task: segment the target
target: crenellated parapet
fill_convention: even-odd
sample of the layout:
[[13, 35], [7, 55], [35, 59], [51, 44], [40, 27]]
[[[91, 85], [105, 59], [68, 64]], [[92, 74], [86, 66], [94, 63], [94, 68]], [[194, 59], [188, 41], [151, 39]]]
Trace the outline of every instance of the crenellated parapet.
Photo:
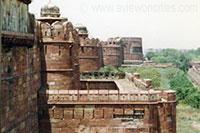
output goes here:
[[104, 66], [113, 65], [111, 66], [117, 67], [121, 66], [123, 58], [122, 55], [122, 47], [119, 45], [115, 43], [111, 42], [110, 43], [112, 44], [110, 44], [107, 42], [101, 42], [103, 55], [103, 60]]
[[[146, 91], [128, 91], [110, 90], [48, 90], [45, 92], [44, 90], [44, 93], [40, 93], [40, 97], [41, 103], [47, 100], [48, 102], [48, 104], [77, 104], [83, 102], [83, 104], [95, 103], [98, 104], [102, 103], [105, 104], [127, 104], [127, 103], [131, 104], [136, 103], [152, 102], [161, 102], [161, 91], [154, 91], [150, 92]], [[48, 99], [44, 99], [44, 98], [48, 97]]]
[[60, 15], [60, 8], [50, 2], [48, 4], [41, 8], [41, 18], [38, 18], [36, 22], [37, 22], [37, 27], [39, 42], [41, 47], [42, 73], [42, 87], [46, 89], [65, 90], [80, 88], [79, 63], [79, 58], [78, 53], [79, 55], [80, 41], [78, 32], [75, 28], [71, 22], [69, 22], [67, 18], [61, 18]]
[[[85, 89], [83, 90], [78, 89], [76, 90], [49, 90], [41, 91], [40, 96], [41, 103], [43, 101], [48, 101], [48, 104], [76, 104], [80, 103], [87, 104], [93, 103], [98, 104], [102, 103], [105, 104], [125, 104], [129, 103], [131, 104], [136, 103], [138, 104], [146, 102], [152, 103], [155, 102], [159, 103], [166, 102], [172, 102], [176, 101], [176, 92], [171, 90], [157, 89], [151, 89], [152, 81], [149, 79], [140, 80], [139, 77], [140, 77], [138, 73], [130, 74], [131, 73], [126, 73], [104, 72], [82, 72], [81, 75], [81, 81], [85, 83], [87, 87], [82, 89]], [[91, 83], [95, 83], [96, 81], [96, 85], [100, 85], [101, 82], [104, 82], [104, 88], [109, 87], [107, 83], [106, 85], [106, 81], [111, 82], [112, 82], [117, 85], [118, 89], [96, 89], [89, 84]], [[128, 86], [123, 84], [129, 84], [129, 86]]]
[[66, 22], [58, 21], [53, 22], [55, 23], [49, 24], [51, 23], [41, 21], [39, 24], [41, 29], [41, 35], [40, 33], [41, 43], [58, 43], [58, 42], [62, 43], [74, 44], [78, 44], [79, 42], [78, 32], [75, 30], [71, 22], [65, 21]]
[[136, 86], [137, 87], [144, 90], [148, 90], [152, 88], [152, 80], [150, 79], [140, 79], [140, 74], [138, 73], [134, 73], [132, 74], [133, 78], [133, 81]]
[[151, 104], [160, 103], [167, 102], [165, 103], [171, 102], [175, 102], [176, 100], [176, 93], [175, 91], [167, 90], [161, 90], [141, 91], [137, 90], [133, 91], [115, 90], [48, 90], [44, 91], [40, 91], [40, 101], [41, 105], [42, 103], [47, 101], [48, 104], [98, 104], [142, 104], [147, 103]]
[[78, 25], [76, 28], [79, 34], [80, 42], [79, 58], [80, 60], [80, 70], [81, 72], [86, 71], [95, 71], [100, 69], [103, 65], [103, 61], [102, 48], [100, 42], [100, 40], [96, 38], [89, 38], [88, 35], [88, 31], [86, 26]]

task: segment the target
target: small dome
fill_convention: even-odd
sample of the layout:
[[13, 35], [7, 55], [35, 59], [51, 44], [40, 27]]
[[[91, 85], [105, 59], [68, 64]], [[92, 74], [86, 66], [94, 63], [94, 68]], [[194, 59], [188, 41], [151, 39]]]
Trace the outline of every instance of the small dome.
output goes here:
[[79, 24], [78, 24], [75, 26], [79, 33], [80, 34], [88, 34], [88, 31], [86, 26]]
[[60, 17], [60, 11], [59, 7], [55, 5], [50, 2], [48, 4], [41, 8], [41, 17]]

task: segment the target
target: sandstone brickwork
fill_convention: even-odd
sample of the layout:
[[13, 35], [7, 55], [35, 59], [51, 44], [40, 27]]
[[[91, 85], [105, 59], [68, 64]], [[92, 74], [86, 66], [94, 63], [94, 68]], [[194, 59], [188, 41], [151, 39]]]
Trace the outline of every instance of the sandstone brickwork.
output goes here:
[[122, 47], [120, 45], [114, 44], [108, 44], [108, 42], [102, 42], [103, 59], [103, 62], [104, 66], [113, 65], [111, 66], [117, 67], [121, 66], [122, 62]]
[[76, 27], [79, 32], [80, 42], [79, 58], [80, 66], [80, 72], [87, 71], [92, 71], [99, 70], [103, 65], [103, 61], [102, 48], [99, 39], [93, 39], [95, 38], [90, 39], [88, 36], [87, 29], [85, 26], [80, 26]]
[[[13, 4], [19, 5], [23, 10], [18, 11], [18, 8], [10, 8], [13, 10], [17, 9], [16, 13], [19, 17], [24, 14], [23, 27], [16, 18], [17, 22], [10, 25], [5, 25], [2, 34], [3, 49], [2, 62], [2, 80], [1, 93], [2, 97], [1, 132], [18, 132], [27, 133], [32, 132], [73, 133], [135, 133], [153, 133], [157, 132], [172, 133], [176, 133], [176, 92], [171, 90], [157, 89], [152, 89], [152, 79], [141, 79], [139, 73], [121, 73], [92, 71], [99, 69], [103, 59], [105, 65], [121, 66], [124, 59], [133, 60], [140, 57], [125, 56], [123, 45], [112, 42], [103, 42], [101, 47], [98, 39], [89, 39], [85, 31], [85, 27], [79, 27], [78, 31], [67, 19], [60, 17], [60, 9], [51, 3], [44, 6], [41, 10], [41, 18], [37, 19], [35, 24], [33, 15], [28, 14], [28, 5], [31, 1], [28, 0], [12, 1], [14, 3], [8, 5], [13, 6]], [[139, 46], [140, 39], [135, 39], [125, 38], [119, 41], [129, 42], [135, 46]], [[8, 24], [8, 19], [4, 19], [4, 24]], [[6, 10], [5, 6], [3, 12], [4, 16]], [[80, 73], [80, 68], [84, 72]], [[129, 50], [133, 49], [130, 46]]]
[[[8, 11], [17, 13], [11, 16], [17, 18], [11, 22], [9, 22], [9, 27], [7, 22], [9, 16], [4, 16], [3, 24], [2, 39], [2, 59], [1, 66], [2, 64], [1, 77], [1, 83], [2, 81], [1, 90], [1, 111], [1, 127], [0, 132], [6, 133], [11, 132], [30, 132], [38, 133], [38, 114], [37, 97], [37, 93], [41, 85], [41, 77], [40, 50], [37, 44], [37, 39], [34, 35], [32, 31], [34, 31], [34, 18], [29, 16], [27, 4], [31, 2], [30, 0], [16, 0], [12, 1], [8, 0], [2, 2], [3, 14], [7, 14]], [[27, 16], [20, 22], [16, 19], [21, 19], [17, 17], [22, 15]], [[11, 8], [19, 5], [21, 9], [24, 9], [21, 13], [19, 8]]]
[[[107, 43], [108, 46], [117, 45], [120, 47], [121, 47], [121, 56], [122, 64], [127, 65], [138, 65], [142, 64], [143, 60], [143, 55], [142, 42], [142, 38], [128, 37], [118, 37], [114, 38], [109, 38], [106, 43]], [[109, 55], [109, 51], [107, 51], [108, 53]], [[107, 60], [106, 58], [105, 60]], [[113, 64], [112, 62], [111, 64]]]
[[142, 43], [142, 39], [140, 38], [131, 38], [133, 37], [127, 38], [129, 37], [125, 38], [122, 37], [121, 40], [120, 40], [123, 45], [124, 59], [125, 60], [142, 60], [143, 56]]
[[[133, 87], [126, 90], [122, 84], [115, 90], [102, 89], [69, 90], [57, 90], [41, 91], [39, 97], [40, 103], [39, 108], [40, 123], [42, 123], [40, 127], [40, 131], [45, 132], [81, 132], [85, 133], [92, 132], [107, 132], [113, 133], [117, 132], [121, 133], [146, 132], [146, 133], [163, 132], [176, 133], [176, 99], [175, 92], [170, 90], [154, 90], [150, 88], [146, 88], [146, 91], [140, 91]], [[114, 77], [113, 75], [114, 73], [110, 73], [108, 78], [104, 77], [107, 75], [102, 76], [102, 71], [96, 76], [98, 74], [91, 74], [84, 72], [84, 76], [83, 74], [82, 77], [85, 81], [88, 77], [88, 83], [92, 81], [98, 83], [99, 79], [96, 79], [96, 77], [100, 77], [104, 81], [113, 79], [113, 82], [118, 82], [115, 80], [123, 80], [123, 78], [129, 78], [129, 82], [134, 82], [134, 80], [138, 78], [137, 74], [131, 76], [127, 73], [129, 75], [116, 73]], [[96, 83], [96, 88], [100, 87]], [[145, 80], [141, 80], [142, 83]], [[105, 83], [105, 89], [107, 86]]]
[[[144, 132], [149, 133], [159, 132], [174, 133], [176, 132], [176, 98], [175, 91], [167, 90], [156, 90], [152, 89], [152, 79], [140, 79], [140, 75], [137, 73], [125, 73], [103, 72], [94, 71], [90, 72], [84, 71], [95, 70], [99, 67], [98, 64], [98, 45], [99, 41], [95, 39], [89, 39], [88, 36], [86, 27], [78, 27], [77, 30], [78, 30], [77, 34], [72, 31], [73, 27], [67, 29], [64, 21], [57, 22], [58, 18], [54, 16], [50, 19], [45, 17], [38, 19], [41, 34], [40, 39], [40, 43], [43, 48], [41, 53], [43, 62], [42, 67], [42, 76], [44, 88], [39, 93], [39, 100], [38, 104], [39, 112], [39, 128], [40, 132], [60, 132], [87, 133], [91, 132], [122, 133]], [[123, 50], [124, 45], [113, 42], [111, 44], [108, 42], [102, 42], [103, 60], [104, 65], [112, 65], [116, 67], [121, 66], [124, 59], [130, 60], [141, 59], [140, 57], [136, 56], [132, 57], [130, 54]], [[141, 51], [140, 39], [133, 40], [124, 38], [122, 41], [131, 42], [131, 47], [126, 49], [131, 50], [132, 46], [140, 46]], [[57, 7], [52, 9], [54, 13], [44, 14], [50, 16], [58, 13]], [[80, 67], [82, 72], [79, 76], [78, 65], [79, 60], [80, 62]], [[45, 8], [41, 11], [49, 11], [52, 7], [50, 8]], [[71, 51], [69, 50], [72, 46], [77, 48]], [[80, 39], [75, 37], [79, 35]], [[76, 43], [72, 43], [75, 39]], [[79, 50], [79, 43], [81, 47]]]
[[[61, 105], [49, 106], [45, 108], [43, 107], [44, 112], [39, 114], [43, 119], [41, 120], [42, 126], [41, 132], [49, 132], [50, 130], [54, 133], [61, 132], [72, 132], [76, 133], [80, 132], [85, 133], [90, 133], [88, 132], [94, 133], [98, 132], [103, 133], [103, 132], [110, 133], [132, 133], [136, 132], [139, 133], [144, 133], [164, 132], [168, 133], [172, 132], [175, 133], [175, 127], [171, 126], [175, 124], [172, 120], [175, 119], [175, 114], [171, 112], [175, 105], [171, 104], [166, 104], [166, 106], [160, 105], [143, 105], [139, 104], [129, 105], [97, 105], [91, 104], [89, 105], [83, 104], [81, 105]], [[52, 112], [51, 123], [45, 118], [49, 117], [47, 112]], [[156, 126], [160, 124], [160, 127]]]
[[40, 32], [40, 41], [41, 49], [42, 71], [42, 84], [43, 88], [50, 89], [73, 89], [78, 88], [80, 87], [79, 76], [80, 78], [79, 71], [79, 59], [78, 54], [80, 45], [79, 44], [79, 37], [78, 33], [71, 23], [66, 20], [68, 19], [62, 18], [58, 18], [54, 17], [48, 18], [42, 17], [37, 20], [37, 24], [39, 28], [40, 29], [36, 29]]
[[37, 92], [41, 85], [40, 82], [41, 75], [40, 72], [40, 59], [38, 51], [39, 49], [35, 46], [32, 48], [13, 46], [7, 54], [3, 48], [3, 57], [2, 62], [3, 66], [2, 81], [2, 98], [1, 100], [3, 104], [1, 118], [2, 116], [2, 127], [1, 131], [4, 132], [38, 132], [37, 111]]

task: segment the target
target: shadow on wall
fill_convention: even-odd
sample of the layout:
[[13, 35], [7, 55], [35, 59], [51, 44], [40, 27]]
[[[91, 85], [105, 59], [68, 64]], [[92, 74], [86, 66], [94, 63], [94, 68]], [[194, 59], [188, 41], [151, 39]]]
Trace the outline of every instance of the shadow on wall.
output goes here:
[[42, 72], [41, 77], [41, 86], [42, 86], [40, 90], [39, 92], [38, 90], [38, 114], [39, 128], [39, 132], [43, 133], [44, 132], [43, 129], [45, 129], [45, 133], [46, 132], [50, 133], [51, 131], [50, 117], [53, 113], [52, 114], [50, 110], [49, 112], [49, 107], [47, 102], [49, 97], [49, 95], [45, 93], [45, 95], [39, 96], [41, 95], [40, 91], [44, 89], [45, 90], [49, 89], [49, 86], [47, 82], [47, 74], [45, 70], [47, 69], [46, 67], [45, 52], [46, 52], [44, 47], [46, 46], [42, 45], [41, 44], [40, 50], [41, 50], [40, 54], [41, 52], [41, 68]]

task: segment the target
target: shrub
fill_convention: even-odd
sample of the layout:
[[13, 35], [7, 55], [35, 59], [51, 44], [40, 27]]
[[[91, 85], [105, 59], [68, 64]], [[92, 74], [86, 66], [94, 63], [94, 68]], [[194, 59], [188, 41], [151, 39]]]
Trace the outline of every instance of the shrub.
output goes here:
[[117, 68], [116, 70], [115, 67], [111, 65], [107, 65], [109, 66], [105, 66], [100, 69], [100, 71], [112, 71], [117, 72]]
[[154, 61], [152, 62], [161, 63], [173, 63], [178, 68], [184, 71], [185, 73], [189, 67], [189, 63], [192, 59], [191, 53], [193, 52], [188, 53], [190, 52], [186, 51], [182, 51], [174, 49], [161, 49], [163, 50], [152, 52], [148, 52], [146, 55], [146, 56], [148, 59]]
[[182, 75], [185, 73], [179, 69], [175, 68], [167, 68], [167, 70], [166, 68], [164, 72], [165, 78], [170, 79], [171, 79], [178, 75]]
[[186, 104], [191, 105], [192, 107], [200, 109], [200, 91], [195, 88], [194, 88], [193, 84], [189, 81], [185, 74], [179, 74], [171, 78], [170, 83], [170, 85], [171, 89], [175, 89], [176, 91], [177, 101], [181, 101]]
[[125, 67], [120, 67], [119, 70], [121, 72], [126, 72], [133, 73], [135, 72], [140, 73], [141, 78], [143, 79], [145, 78], [152, 79], [152, 84], [153, 88], [157, 88], [160, 87], [161, 77], [161, 75], [155, 68], [151, 67], [147, 67], [144, 66], [140, 67], [129, 67], [123, 68]]

